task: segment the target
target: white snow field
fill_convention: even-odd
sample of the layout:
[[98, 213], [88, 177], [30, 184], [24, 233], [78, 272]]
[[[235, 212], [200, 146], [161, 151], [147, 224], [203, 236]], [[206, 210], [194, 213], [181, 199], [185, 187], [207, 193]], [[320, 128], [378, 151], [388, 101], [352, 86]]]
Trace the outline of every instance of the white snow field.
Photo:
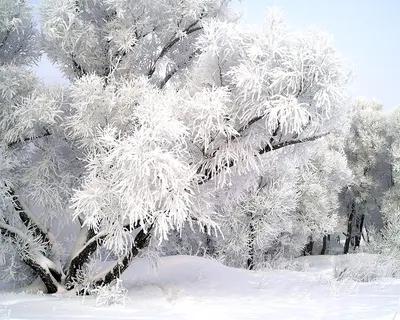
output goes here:
[[339, 281], [333, 279], [333, 266], [340, 256], [314, 256], [299, 259], [304, 271], [288, 271], [284, 270], [250, 271], [226, 267], [214, 261], [198, 257], [184, 256], [173, 256], [160, 259], [157, 275], [150, 267], [146, 259], [138, 259], [124, 274], [123, 283], [128, 290], [125, 305], [114, 305], [107, 307], [97, 307], [95, 298], [70, 296], [3, 292], [0, 296], [0, 319], [159, 319], [189, 319], [194, 320], [221, 319], [341, 319], [375, 319], [400, 320], [399, 308], [400, 280], [387, 278], [375, 280], [371, 282]]

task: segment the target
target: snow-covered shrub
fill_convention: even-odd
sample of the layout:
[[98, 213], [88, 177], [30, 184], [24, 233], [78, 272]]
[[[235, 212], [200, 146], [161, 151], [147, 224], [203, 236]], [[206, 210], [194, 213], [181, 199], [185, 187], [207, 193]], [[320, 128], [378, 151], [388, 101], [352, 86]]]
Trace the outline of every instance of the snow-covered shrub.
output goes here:
[[162, 256], [178, 255], [182, 255], [203, 256], [203, 257], [212, 256], [212, 254], [210, 251], [210, 241], [215, 242], [214, 233], [210, 235], [197, 228], [193, 229], [188, 225], [190, 224], [185, 224], [184, 228], [179, 232], [175, 230], [171, 231], [168, 236], [168, 239], [162, 242], [161, 246], [158, 247], [158, 253]]
[[264, 261], [256, 266], [256, 269], [274, 269], [283, 270], [302, 271], [306, 271], [307, 267], [308, 266], [298, 259], [291, 257], [287, 257], [286, 255], [282, 254], [277, 254], [273, 255], [270, 255], [265, 257], [265, 261]]
[[333, 275], [335, 279], [342, 280], [351, 279], [360, 282], [369, 282], [379, 278], [388, 277], [394, 277], [396, 278], [400, 276], [400, 260], [396, 259], [393, 259], [393, 257], [376, 254], [370, 254], [361, 253], [357, 254], [346, 255], [343, 259], [336, 259], [333, 268]]
[[10, 308], [8, 306], [4, 305], [0, 305], [0, 319], [3, 320], [9, 320], [10, 318]]
[[127, 295], [127, 289], [122, 286], [122, 280], [117, 279], [107, 285], [93, 289], [92, 288], [91, 293], [95, 295], [96, 306], [109, 306], [119, 304], [124, 306]]
[[99, 272], [101, 268], [99, 266], [97, 262], [99, 259], [98, 255], [97, 257], [84, 264], [82, 268], [77, 272], [76, 277], [74, 281], [72, 284], [76, 292], [85, 295], [91, 294], [96, 288], [91, 280], [93, 276]]

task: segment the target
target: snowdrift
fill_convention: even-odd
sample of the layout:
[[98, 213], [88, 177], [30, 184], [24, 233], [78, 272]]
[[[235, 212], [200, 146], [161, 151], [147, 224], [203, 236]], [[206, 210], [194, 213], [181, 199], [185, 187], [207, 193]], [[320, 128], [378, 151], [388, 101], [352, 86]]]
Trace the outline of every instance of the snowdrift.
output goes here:
[[129, 319], [219, 319], [351, 319], [397, 319], [400, 291], [400, 280], [385, 278], [366, 283], [349, 280], [339, 281], [333, 278], [333, 269], [338, 260], [346, 258], [337, 256], [306, 257], [298, 260], [298, 266], [304, 271], [268, 270], [256, 272], [226, 267], [214, 261], [198, 257], [184, 256], [174, 256], [159, 259], [157, 274], [150, 266], [146, 259], [140, 259], [133, 263], [124, 275], [123, 283], [128, 291], [125, 305], [115, 305], [108, 307], [97, 307], [95, 297], [79, 297], [63, 295], [47, 295], [32, 293], [3, 292], [0, 296], [0, 319]]

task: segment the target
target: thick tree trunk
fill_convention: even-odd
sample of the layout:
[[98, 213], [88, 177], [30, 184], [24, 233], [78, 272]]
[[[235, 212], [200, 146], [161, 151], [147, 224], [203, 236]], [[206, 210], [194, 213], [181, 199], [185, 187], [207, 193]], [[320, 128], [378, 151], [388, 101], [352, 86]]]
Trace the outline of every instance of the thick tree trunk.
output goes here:
[[109, 284], [113, 281], [121, 276], [123, 272], [127, 269], [134, 258], [139, 254], [140, 250], [148, 246], [149, 242], [151, 238], [151, 233], [152, 227], [150, 227], [146, 233], [143, 229], [139, 231], [135, 238], [135, 240], [131, 247], [131, 250], [117, 261], [114, 266], [111, 267], [108, 271], [101, 275], [96, 279], [94, 279], [93, 283], [93, 287], [102, 286]]
[[38, 263], [30, 259], [25, 259], [22, 260], [30, 267], [31, 267], [40, 278], [44, 284], [47, 290], [47, 293], [52, 294], [57, 292], [58, 290], [58, 281], [53, 275], [53, 273], [56, 274], [58, 279], [61, 280], [61, 276], [62, 275], [58, 274], [54, 269], [52, 273], [49, 268], [45, 268]]
[[[57, 292], [59, 283], [61, 282], [63, 274], [59, 266], [59, 261], [55, 262], [48, 258], [54, 256], [53, 249], [54, 241], [54, 236], [40, 224], [25, 206], [20, 199], [15, 193], [14, 189], [6, 185], [14, 211], [17, 216], [26, 228], [24, 232], [15, 228], [4, 218], [0, 229], [0, 233], [4, 236], [11, 238], [15, 244], [20, 255], [21, 261], [31, 268], [37, 276], [39, 276], [46, 287], [48, 293], [53, 293]], [[30, 244], [40, 241], [44, 249], [40, 252], [34, 252]]]
[[85, 264], [89, 261], [92, 256], [96, 251], [101, 244], [104, 238], [104, 234], [103, 236], [95, 234], [95, 232], [91, 229], [86, 230], [86, 239], [85, 243], [80, 250], [72, 259], [69, 265], [67, 275], [65, 280], [66, 288], [69, 290], [73, 288], [73, 284], [77, 279], [77, 275], [83, 268]]

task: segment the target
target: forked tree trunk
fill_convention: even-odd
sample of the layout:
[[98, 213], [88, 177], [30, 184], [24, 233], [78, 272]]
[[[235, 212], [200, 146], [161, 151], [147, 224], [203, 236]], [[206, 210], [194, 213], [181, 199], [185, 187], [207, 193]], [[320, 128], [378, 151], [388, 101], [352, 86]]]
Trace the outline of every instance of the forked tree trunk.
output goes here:
[[[85, 240], [81, 245], [80, 250], [72, 257], [70, 262], [66, 269], [66, 274], [62, 271], [60, 261], [52, 260], [53, 252], [52, 248], [55, 244], [53, 235], [47, 230], [39, 225], [28, 209], [24, 208], [24, 204], [19, 199], [12, 189], [10, 189], [10, 194], [14, 207], [15, 213], [27, 229], [26, 232], [15, 228], [5, 219], [0, 219], [0, 234], [5, 237], [8, 237], [16, 246], [20, 254], [21, 261], [25, 263], [42, 281], [48, 293], [56, 293], [61, 287], [69, 290], [73, 289], [77, 280], [77, 275], [90, 260], [95, 251], [101, 246], [106, 234], [97, 234], [92, 230], [88, 229], [85, 235]], [[97, 286], [107, 285], [119, 277], [128, 267], [133, 259], [137, 256], [139, 252], [147, 246], [151, 237], [151, 231], [153, 226], [151, 226], [145, 233], [142, 228], [137, 234], [133, 243], [130, 251], [120, 258], [114, 266], [97, 277], [90, 279], [85, 279], [92, 283], [89, 286], [93, 288]], [[33, 250], [31, 244], [39, 240], [45, 249], [41, 251]]]

